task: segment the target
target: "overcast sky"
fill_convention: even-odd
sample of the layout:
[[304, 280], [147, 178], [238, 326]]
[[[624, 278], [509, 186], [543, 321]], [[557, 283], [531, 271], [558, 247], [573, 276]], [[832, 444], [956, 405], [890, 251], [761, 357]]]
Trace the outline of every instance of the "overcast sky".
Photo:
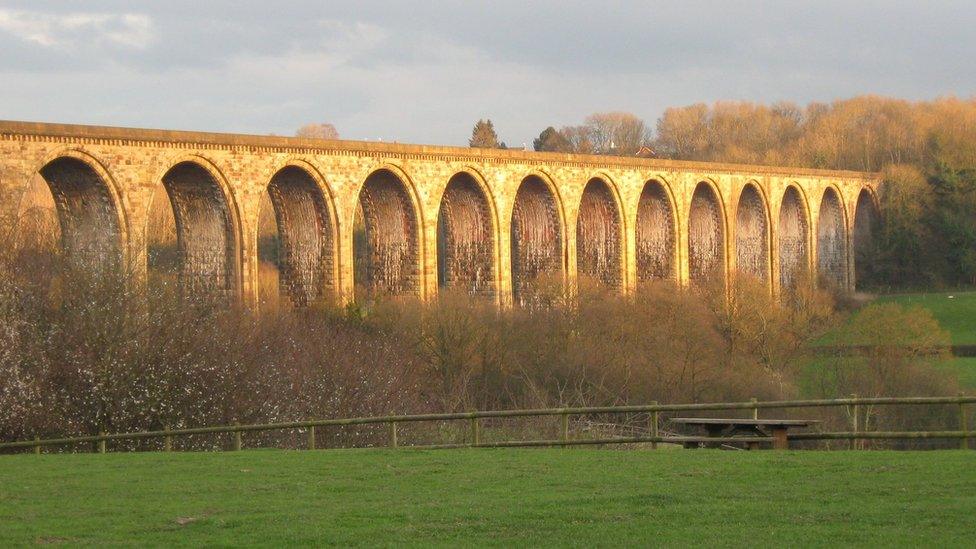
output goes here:
[[502, 139], [515, 146], [530, 142], [545, 126], [577, 124], [590, 112], [628, 110], [652, 122], [668, 107], [723, 99], [824, 101], [868, 92], [917, 99], [953, 94], [969, 98], [976, 89], [976, 2], [826, 2], [732, 2], [493, 1], [484, 3], [435, 1], [377, 2], [168, 0], [164, 2], [0, 0], [0, 119], [291, 135], [302, 123], [332, 121], [344, 138], [464, 145], [477, 118], [491, 117]]

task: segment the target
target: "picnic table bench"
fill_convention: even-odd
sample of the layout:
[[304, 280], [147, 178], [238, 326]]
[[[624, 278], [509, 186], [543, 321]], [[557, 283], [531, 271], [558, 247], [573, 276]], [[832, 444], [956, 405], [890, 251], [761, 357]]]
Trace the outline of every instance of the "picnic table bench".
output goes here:
[[[710, 438], [742, 436], [773, 436], [772, 449], [783, 450], [788, 449], [789, 445], [787, 435], [788, 429], [806, 427], [820, 422], [815, 420], [761, 419], [722, 418], [672, 418], [670, 423], [703, 427]], [[758, 449], [758, 442], [748, 442], [748, 449]], [[695, 448], [698, 443], [686, 442], [685, 448]]]

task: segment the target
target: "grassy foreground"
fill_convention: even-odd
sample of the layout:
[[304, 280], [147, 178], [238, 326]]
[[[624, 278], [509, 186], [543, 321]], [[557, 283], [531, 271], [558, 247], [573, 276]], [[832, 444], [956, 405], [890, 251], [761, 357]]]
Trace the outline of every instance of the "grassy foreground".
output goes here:
[[973, 542], [976, 499], [976, 451], [907, 452], [806, 452], [638, 451], [586, 449], [524, 450], [474, 450], [449, 451], [375, 450], [295, 451], [264, 450], [223, 453], [0, 456], [0, 546], [41, 543], [192, 545], [288, 544], [449, 545], [689, 545], [825, 545], [829, 544], [958, 546]]

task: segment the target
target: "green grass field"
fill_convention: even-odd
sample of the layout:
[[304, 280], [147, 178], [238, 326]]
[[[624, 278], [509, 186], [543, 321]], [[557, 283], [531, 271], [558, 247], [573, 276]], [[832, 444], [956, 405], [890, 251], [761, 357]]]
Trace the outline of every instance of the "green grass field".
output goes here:
[[963, 388], [976, 389], [976, 357], [955, 357], [949, 361], [948, 366], [955, 369], [958, 376], [959, 382]]
[[[916, 294], [897, 294], [880, 297], [879, 301], [895, 302], [907, 306], [921, 306], [931, 311], [942, 327], [950, 333], [953, 345], [976, 345], [976, 292], [963, 292], [922, 293]], [[965, 388], [976, 389], [976, 357], [958, 357], [953, 359], [949, 365], [957, 371], [960, 383]]]
[[224, 453], [30, 455], [0, 456], [0, 546], [42, 543], [185, 545], [517, 545], [521, 546], [718, 545], [848, 545], [961, 546], [973, 543], [976, 497], [976, 451], [900, 452], [763, 452], [566, 449], [558, 450], [476, 450], [445, 451], [381, 450], [293, 451], [264, 450]]
[[[897, 294], [878, 296], [877, 303], [892, 302], [907, 306], [920, 306], [929, 310], [943, 328], [950, 333], [952, 345], [976, 345], [976, 292], [972, 291], [954, 292]], [[956, 357], [944, 365], [957, 372], [961, 386], [965, 388], [976, 389], [976, 357]], [[817, 341], [815, 345], [831, 345], [836, 343], [836, 333], [828, 333]]]
[[953, 344], [958, 345], [976, 345], [976, 292], [961, 292], [926, 293], [912, 294], [896, 294], [880, 297], [878, 301], [887, 302], [895, 302], [907, 306], [917, 305], [929, 309], [942, 327], [950, 332]]

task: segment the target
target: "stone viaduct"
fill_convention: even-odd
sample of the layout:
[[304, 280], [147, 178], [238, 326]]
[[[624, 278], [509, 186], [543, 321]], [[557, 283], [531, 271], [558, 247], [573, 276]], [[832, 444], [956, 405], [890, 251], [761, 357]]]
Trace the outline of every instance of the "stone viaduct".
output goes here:
[[[0, 229], [16, 226], [26, 188], [39, 176], [49, 185], [57, 207], [63, 249], [70, 259], [101, 264], [124, 262], [146, 275], [146, 230], [154, 188], [162, 184], [175, 216], [179, 280], [184, 289], [222, 294], [254, 305], [258, 295], [258, 220], [262, 193], [269, 193], [280, 238], [280, 292], [294, 303], [353, 299], [357, 287], [430, 299], [443, 287], [478, 293], [505, 305], [521, 302], [530, 282], [541, 274], [572, 283], [586, 276], [624, 292], [634, 292], [646, 281], [671, 278], [684, 286], [715, 277], [727, 280], [744, 272], [765, 282], [774, 295], [807, 274], [846, 290], [854, 289], [858, 248], [869, 242], [878, 218], [876, 174], [836, 171], [501, 150], [17, 122], [0, 122]], [[354, 236], [357, 221], [364, 229]]]

